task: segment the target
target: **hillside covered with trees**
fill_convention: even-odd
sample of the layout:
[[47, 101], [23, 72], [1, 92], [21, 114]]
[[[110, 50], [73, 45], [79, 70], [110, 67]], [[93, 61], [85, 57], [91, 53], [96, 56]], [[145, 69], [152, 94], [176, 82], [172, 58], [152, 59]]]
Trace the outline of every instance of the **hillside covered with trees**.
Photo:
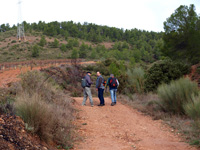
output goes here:
[[[121, 60], [129, 60], [134, 63], [142, 61], [149, 62], [153, 62], [161, 58], [160, 49], [162, 48], [163, 42], [162, 37], [163, 33], [150, 32], [136, 29], [128, 30], [119, 29], [114, 27], [102, 26], [90, 23], [86, 23], [82, 24], [71, 21], [67, 22], [53, 22], [47, 23], [40, 21], [37, 23], [31, 23], [24, 22], [24, 26], [27, 36], [31, 35], [40, 36], [36, 38], [41, 40], [29, 46], [29, 51], [33, 51], [35, 44], [37, 45], [37, 49], [42, 52], [42, 47], [46, 46], [47, 49], [54, 47], [55, 48], [60, 48], [61, 58], [64, 53], [69, 53], [68, 57], [71, 57], [70, 53], [75, 53], [76, 50], [78, 55], [75, 57], [92, 59], [101, 58], [108, 58], [112, 57]], [[5, 33], [0, 33], [2, 35], [7, 32], [12, 32], [12, 36], [15, 36], [17, 30], [17, 26], [10, 27], [9, 24], [2, 24], [1, 27], [5, 31]], [[54, 38], [56, 43], [48, 43], [44, 38]], [[112, 45], [107, 48], [106, 43], [110, 43]], [[5, 38], [1, 37], [1, 42], [4, 42]], [[0, 48], [4, 50], [4, 47]]]
[[[165, 33], [161, 32], [159, 33], [136, 29], [126, 30], [113, 27], [102, 26], [86, 22], [82, 24], [71, 21], [59, 22], [56, 21], [48, 23], [40, 21], [37, 23], [28, 23], [24, 21], [24, 28], [27, 35], [31, 35], [40, 36], [40, 42], [29, 45], [28, 50], [38, 52], [38, 54], [33, 54], [32, 57], [39, 57], [39, 53], [45, 45], [49, 45], [45, 48], [60, 48], [60, 57], [64, 56], [70, 58], [72, 53], [77, 54], [75, 57], [92, 59], [101, 58], [108, 58], [112, 57], [118, 60], [128, 60], [133, 63], [142, 61], [150, 63], [168, 57], [174, 60], [184, 61], [193, 64], [198, 63], [200, 58], [200, 49], [199, 51], [200, 43], [200, 18], [195, 11], [195, 5], [188, 6], [180, 6], [164, 23], [164, 27]], [[1, 36], [0, 41], [4, 42], [6, 32], [12, 31], [12, 36], [16, 36], [17, 27], [14, 24], [11, 28], [9, 24], [1, 24], [1, 31], [6, 31], [0, 33]], [[55, 38], [54, 42], [48, 44], [44, 37]], [[105, 46], [105, 42], [111, 42], [112, 44], [109, 48]], [[1, 47], [1, 53], [5, 53], [2, 49], [6, 49], [5, 47]], [[6, 54], [10, 53], [10, 49], [16, 48], [10, 47]], [[68, 55], [63, 55], [68, 51]], [[7, 47], [11, 46], [8, 43]]]

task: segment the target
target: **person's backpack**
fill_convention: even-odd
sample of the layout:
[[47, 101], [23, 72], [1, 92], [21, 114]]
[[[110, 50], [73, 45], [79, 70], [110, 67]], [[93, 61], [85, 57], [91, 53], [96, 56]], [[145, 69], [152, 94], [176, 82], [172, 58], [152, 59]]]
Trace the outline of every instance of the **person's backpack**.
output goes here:
[[105, 81], [104, 79], [103, 86], [105, 86], [107, 82], [106, 79]]
[[86, 81], [85, 77], [84, 78], [83, 77], [81, 81], [81, 85], [84, 89], [86, 86]]
[[100, 78], [102, 78], [102, 82], [103, 86], [105, 86], [107, 82], [106, 83], [106, 79], [105, 81], [103, 77]]
[[109, 83], [110, 87], [117, 87], [117, 79], [115, 78], [111, 78]]

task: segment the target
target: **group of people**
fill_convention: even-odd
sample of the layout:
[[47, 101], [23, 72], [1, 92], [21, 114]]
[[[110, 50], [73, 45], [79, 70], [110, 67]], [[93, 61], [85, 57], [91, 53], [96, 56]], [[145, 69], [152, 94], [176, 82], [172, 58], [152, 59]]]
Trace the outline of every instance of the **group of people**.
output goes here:
[[[118, 85], [119, 87], [119, 82], [117, 78], [115, 78], [113, 74], [110, 74], [110, 76], [106, 82], [100, 72], [97, 72], [96, 89], [98, 92], [98, 97], [100, 101], [100, 104], [97, 106], [103, 106], [105, 105], [104, 96], [103, 96], [105, 88], [107, 89], [107, 86], [109, 86], [109, 89], [111, 97], [112, 103], [111, 101], [111, 106], [117, 105], [116, 104], [116, 100], [117, 94], [116, 96]], [[87, 72], [86, 76], [84, 77], [86, 82], [86, 84], [84, 88], [84, 96], [82, 104], [84, 107], [86, 104], [87, 97], [89, 97], [90, 103], [92, 107], [94, 106], [92, 96], [91, 90], [90, 88], [93, 83], [92, 84], [91, 77], [91, 72]]]

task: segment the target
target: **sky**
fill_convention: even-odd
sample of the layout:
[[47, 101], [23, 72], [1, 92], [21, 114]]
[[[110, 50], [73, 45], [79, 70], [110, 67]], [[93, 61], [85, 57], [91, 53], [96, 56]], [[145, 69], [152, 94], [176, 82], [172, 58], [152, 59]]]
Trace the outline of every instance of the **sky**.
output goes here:
[[[181, 5], [185, 5], [189, 6], [191, 4], [195, 4], [197, 14], [200, 15], [200, 0], [21, 0], [21, 12], [22, 20], [30, 23], [42, 21], [48, 22], [55, 21], [61, 22], [64, 21], [71, 21], [83, 23], [86, 22], [90, 23], [94, 23], [98, 25], [106, 25], [110, 27], [114, 27], [126, 29], [133, 29], [135, 28], [143, 30], [159, 32], [164, 31], [163, 26], [163, 22]], [[19, 21], [19, 0], [1, 0], [0, 5], [0, 24], [8, 23], [12, 26], [14, 24], [16, 25]]]

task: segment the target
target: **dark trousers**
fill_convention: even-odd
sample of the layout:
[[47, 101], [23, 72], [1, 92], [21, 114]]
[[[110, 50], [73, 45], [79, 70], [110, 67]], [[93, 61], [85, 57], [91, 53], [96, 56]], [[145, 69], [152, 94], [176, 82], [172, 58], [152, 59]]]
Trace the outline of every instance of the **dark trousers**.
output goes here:
[[104, 96], [103, 98], [104, 89], [100, 88], [98, 88], [98, 95], [100, 102], [100, 104], [104, 104]]

